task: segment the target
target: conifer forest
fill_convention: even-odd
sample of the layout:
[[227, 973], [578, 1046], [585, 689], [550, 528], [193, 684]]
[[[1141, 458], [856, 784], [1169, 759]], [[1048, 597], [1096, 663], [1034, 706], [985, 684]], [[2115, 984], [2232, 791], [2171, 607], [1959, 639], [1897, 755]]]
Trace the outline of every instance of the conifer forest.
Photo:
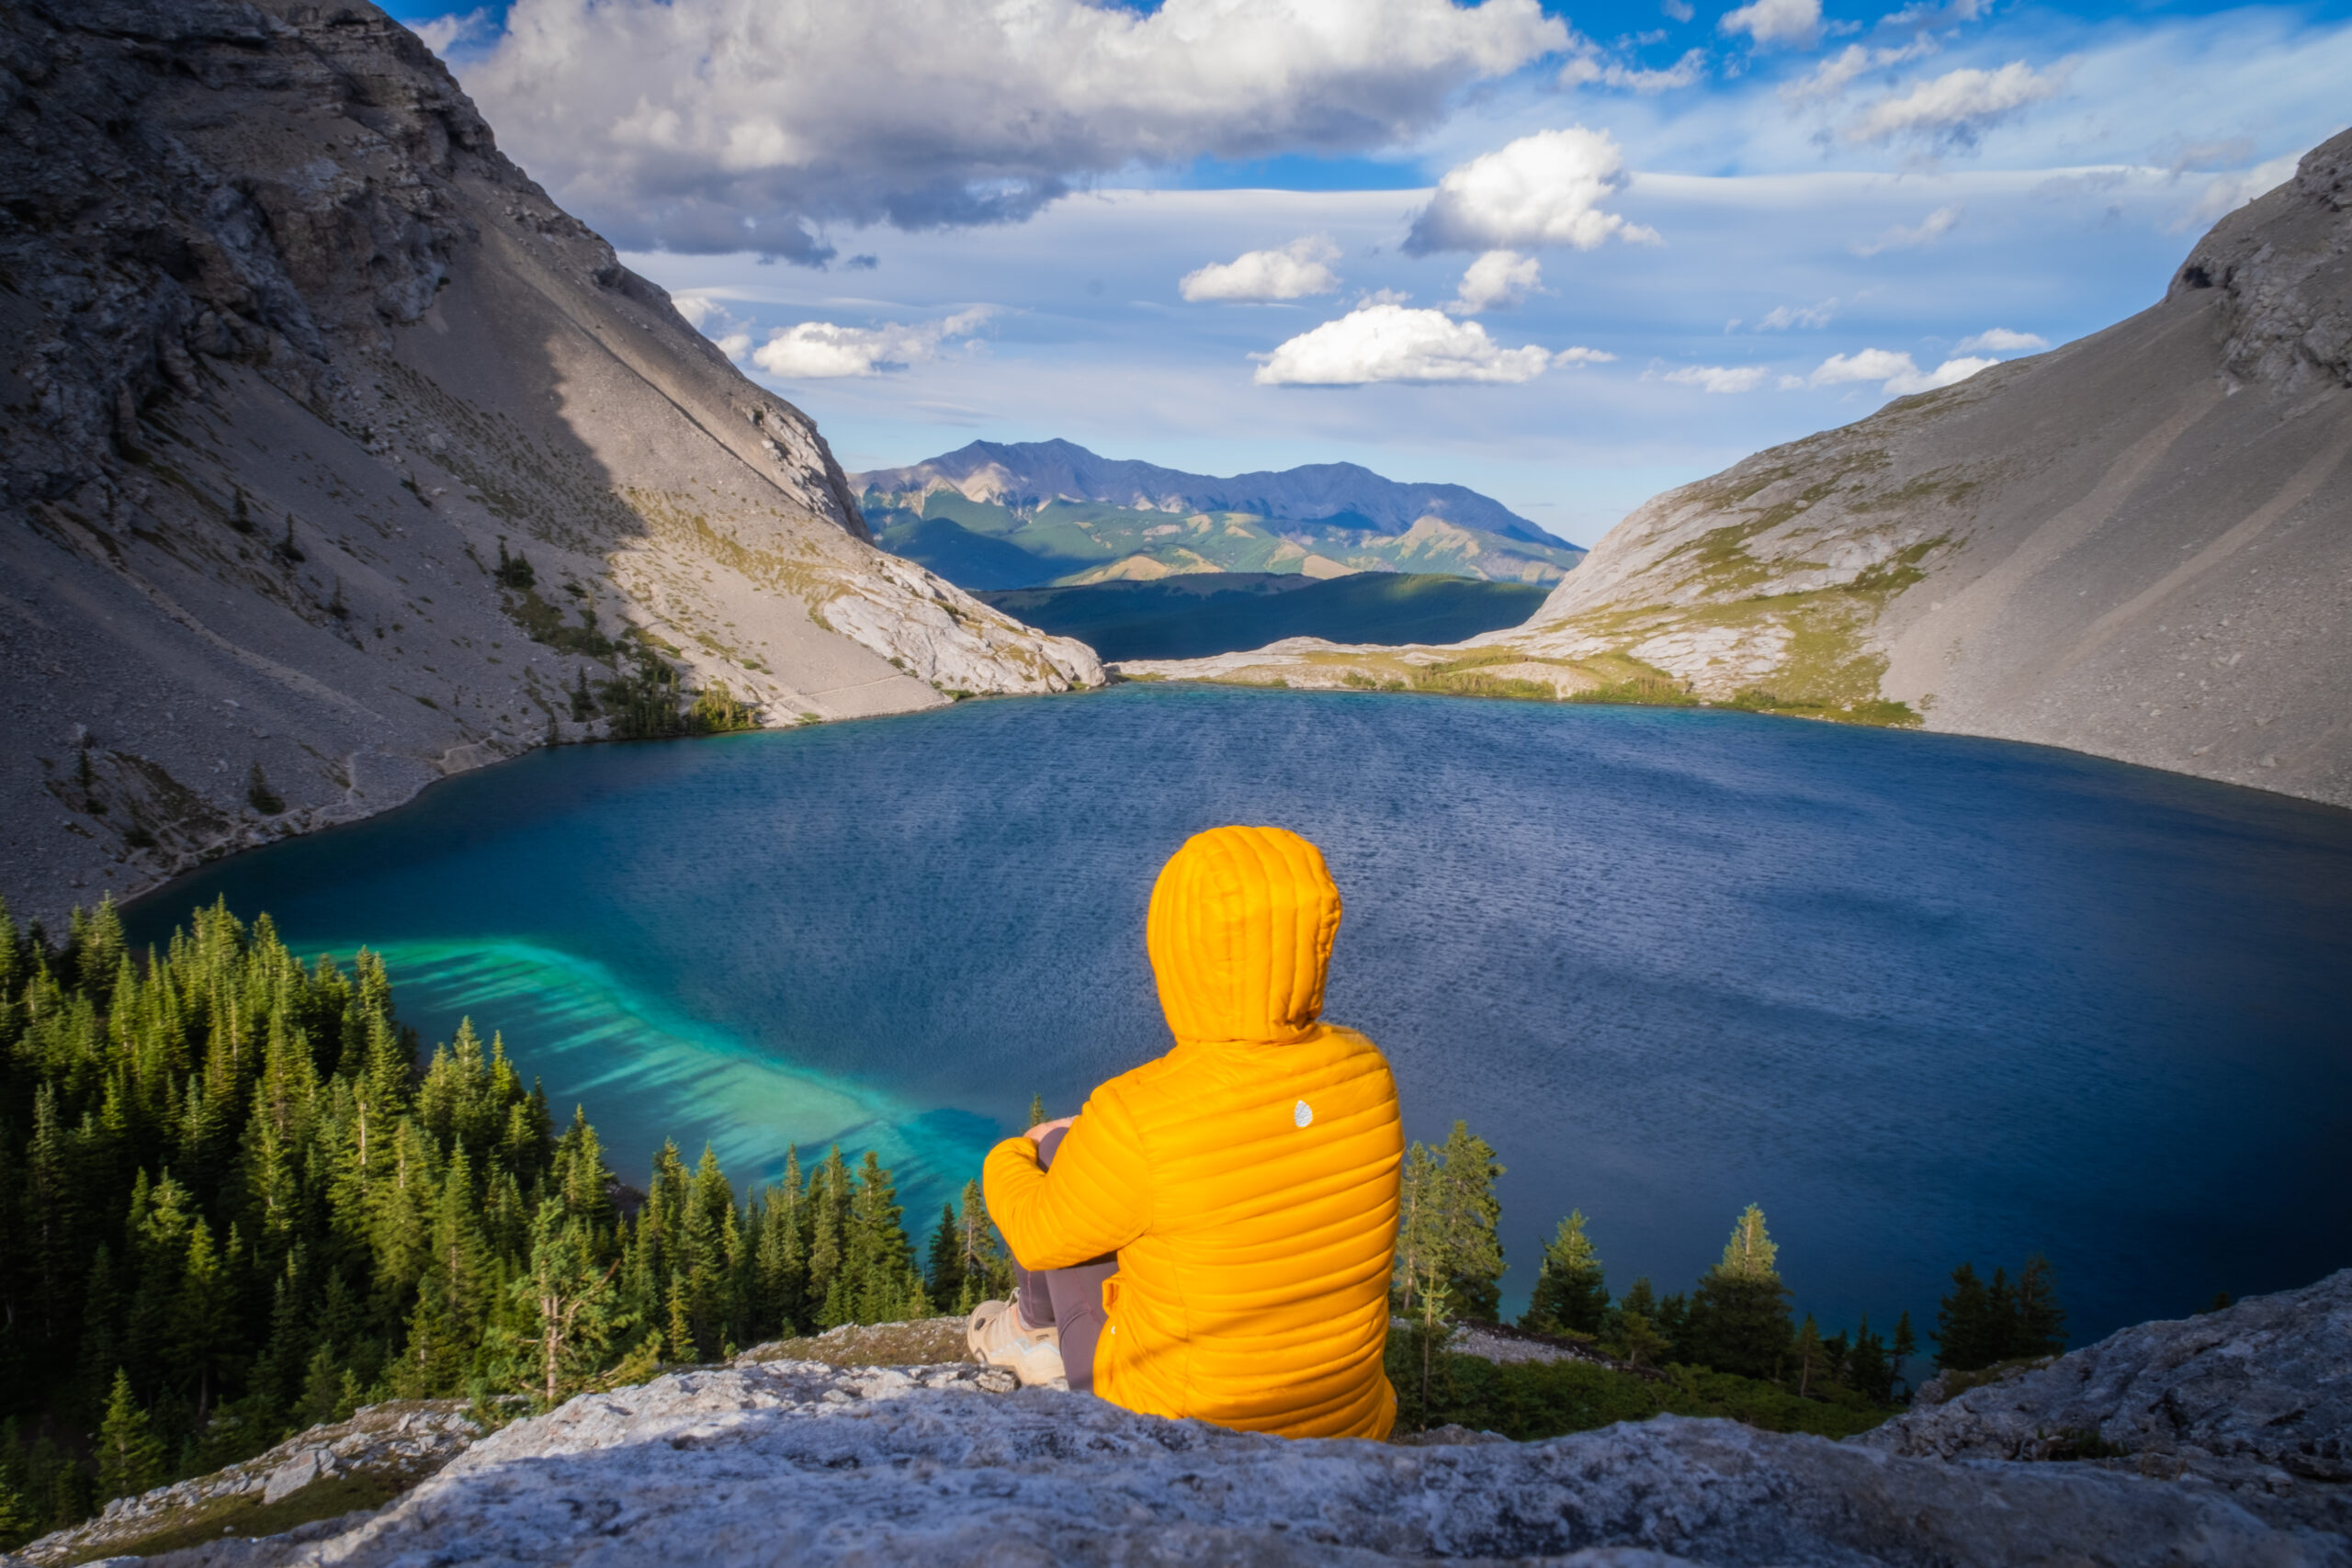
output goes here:
[[[873, 1155], [787, 1153], [781, 1180], [740, 1192], [707, 1149], [691, 1165], [673, 1145], [658, 1151], [641, 1190], [618, 1179], [583, 1109], [563, 1117], [469, 1021], [427, 1054], [393, 1014], [390, 976], [375, 953], [301, 962], [263, 915], [247, 926], [222, 906], [198, 910], [161, 952], [130, 953], [112, 905], [74, 916], [62, 944], [0, 914], [0, 1549], [85, 1517], [111, 1499], [248, 1458], [301, 1429], [389, 1398], [461, 1396], [530, 1409], [794, 1335], [956, 1312], [1011, 1291], [1011, 1259], [971, 1181], [914, 1246], [888, 1170]], [[1905, 1391], [1904, 1363], [1919, 1349], [1906, 1312], [1887, 1334], [1794, 1322], [1761, 1210], [1736, 1218], [1721, 1261], [1688, 1292], [1660, 1296], [1645, 1278], [1613, 1297], [1582, 1213], [1567, 1215], [1544, 1250], [1520, 1331], [1596, 1349], [1614, 1365], [1498, 1366], [1449, 1351], [1457, 1325], [1496, 1323], [1504, 1270], [1496, 1151], [1458, 1122], [1443, 1144], [1408, 1148], [1402, 1179], [1389, 1368], [1409, 1424], [1462, 1419], [1541, 1435], [1671, 1409], [1834, 1434], [1874, 1423]], [[2063, 1349], [2065, 1325], [2046, 1260], [1985, 1280], [1962, 1264], [1938, 1317], [1939, 1366], [1959, 1372]]]

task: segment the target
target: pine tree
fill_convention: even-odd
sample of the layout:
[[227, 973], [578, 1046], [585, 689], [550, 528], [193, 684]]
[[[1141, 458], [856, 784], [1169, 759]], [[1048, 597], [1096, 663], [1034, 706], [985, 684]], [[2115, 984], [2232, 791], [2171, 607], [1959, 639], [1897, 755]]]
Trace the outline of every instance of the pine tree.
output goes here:
[[1993, 1316], [1991, 1297], [1971, 1264], [1964, 1261], [1952, 1271], [1952, 1288], [1940, 1300], [1938, 1317], [1936, 1366], [1944, 1370], [1973, 1371], [1993, 1364], [2001, 1348], [2001, 1325]]
[[613, 1283], [619, 1259], [600, 1266], [594, 1255], [592, 1234], [585, 1219], [567, 1213], [561, 1200], [550, 1198], [541, 1201], [533, 1219], [531, 1254], [526, 1270], [511, 1286], [514, 1302], [529, 1314], [534, 1331], [519, 1344], [526, 1353], [512, 1364], [520, 1376], [509, 1386], [527, 1387], [548, 1409], [582, 1384], [585, 1375], [603, 1365], [615, 1335], [628, 1325], [616, 1305]]
[[1042, 1124], [1046, 1119], [1041, 1095], [1033, 1094], [1028, 1111], [1028, 1120], [1023, 1130]]
[[1877, 1404], [1892, 1404], [1892, 1386], [1894, 1371], [1883, 1341], [1871, 1330], [1866, 1314], [1859, 1323], [1848, 1360], [1849, 1379], [1852, 1387]]
[[1777, 1248], [1769, 1236], [1762, 1210], [1752, 1203], [1739, 1215], [1719, 1264], [1703, 1278], [1690, 1301], [1687, 1325], [1676, 1337], [1681, 1352], [1716, 1370], [1758, 1379], [1777, 1378], [1790, 1348], [1792, 1332], [1787, 1292], [1777, 1271]]
[[1797, 1332], [1794, 1342], [1792, 1359], [1798, 1380], [1797, 1393], [1802, 1398], [1807, 1394], [1814, 1380], [1824, 1375], [1834, 1364], [1826, 1352], [1824, 1341], [1814, 1316], [1808, 1313]]
[[1890, 1403], [1892, 1399], [1892, 1382], [1896, 1380], [1903, 1380], [1907, 1394], [1908, 1383], [1905, 1369], [1909, 1359], [1917, 1354], [1917, 1340], [1906, 1310], [1901, 1314], [1889, 1347], [1891, 1367], [1890, 1377]]
[[2035, 1358], [2063, 1354], [2066, 1345], [2065, 1314], [2056, 1297], [2052, 1268], [2047, 1258], [2038, 1252], [2028, 1258], [2018, 1280], [2014, 1295], [2016, 1327], [2010, 1355]]
[[1496, 1161], [1494, 1149], [1458, 1120], [1439, 1153], [1442, 1161], [1436, 1179], [1451, 1266], [1449, 1283], [1454, 1314], [1466, 1322], [1497, 1322], [1504, 1257], [1498, 1235], [1500, 1208], [1493, 1188], [1506, 1169]]
[[927, 1288], [931, 1301], [951, 1307], [962, 1298], [964, 1287], [963, 1247], [964, 1229], [953, 1203], [943, 1203], [940, 1220], [929, 1242]]
[[153, 1435], [148, 1414], [137, 1404], [127, 1372], [118, 1368], [96, 1444], [99, 1491], [104, 1500], [138, 1495], [160, 1483], [163, 1477], [164, 1449]]
[[1609, 1299], [1602, 1266], [1585, 1231], [1586, 1220], [1580, 1211], [1576, 1211], [1561, 1221], [1555, 1236], [1546, 1247], [1528, 1308], [1518, 1323], [1522, 1329], [1556, 1335], [1600, 1336], [1606, 1325]]

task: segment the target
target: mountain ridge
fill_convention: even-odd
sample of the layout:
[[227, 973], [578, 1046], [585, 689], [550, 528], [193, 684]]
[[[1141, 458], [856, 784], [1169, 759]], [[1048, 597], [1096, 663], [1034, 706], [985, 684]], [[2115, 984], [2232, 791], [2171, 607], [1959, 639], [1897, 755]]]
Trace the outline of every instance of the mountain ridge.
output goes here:
[[211, 855], [391, 807], [438, 777], [550, 742], [606, 735], [652, 679], [753, 703], [771, 725], [936, 706], [956, 691], [1048, 691], [1102, 679], [1091, 650], [1023, 627], [918, 566], [876, 550], [842, 468], [805, 413], [742, 377], [669, 302], [510, 161], [453, 77], [412, 32], [363, 0], [27, 0], [0, 13], [0, 120], [13, 146], [0, 176], [0, 691], [12, 744], [0, 758], [0, 888], [21, 917], [132, 895]]
[[1531, 544], [1579, 548], [1464, 485], [1395, 481], [1353, 463], [1316, 464], [1224, 477], [1200, 475], [1133, 459], [1107, 458], [1059, 438], [1035, 443], [978, 442], [913, 465], [850, 475], [851, 482], [876, 494], [901, 495], [943, 484], [971, 500], [1029, 509], [1051, 501], [1094, 502], [1141, 511], [1247, 513], [1274, 521], [1323, 522], [1350, 513], [1382, 532], [1402, 532], [1425, 516]]

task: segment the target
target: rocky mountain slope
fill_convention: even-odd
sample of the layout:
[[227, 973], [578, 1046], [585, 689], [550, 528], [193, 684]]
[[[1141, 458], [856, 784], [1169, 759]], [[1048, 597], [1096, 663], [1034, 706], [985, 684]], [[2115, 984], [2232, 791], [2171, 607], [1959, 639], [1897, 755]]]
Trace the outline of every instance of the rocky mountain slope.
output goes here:
[[587, 731], [569, 694], [655, 656], [695, 687], [723, 683], [777, 724], [934, 705], [950, 691], [1041, 692], [1102, 678], [1091, 651], [1023, 627], [933, 575], [873, 548], [848, 482], [806, 415], [744, 379], [648, 285], [505, 158], [454, 80], [412, 34], [361, 0], [18, 0], [0, 18], [0, 661], [8, 745], [0, 755], [0, 889], [24, 915], [147, 886], [201, 855], [388, 807], [444, 773]]
[[1373, 655], [1305, 645], [1197, 667], [1144, 666], [1145, 672], [1335, 684], [1477, 660], [1496, 678], [1565, 694], [1661, 672], [1702, 697], [1822, 716], [1920, 721], [1930, 728], [2045, 743], [2341, 804], [2352, 804], [2352, 132], [2307, 154], [2293, 180], [2223, 220], [2192, 249], [2163, 301], [2104, 333], [1891, 405], [1861, 422], [1756, 455], [1725, 472], [1653, 498], [1607, 535], [1525, 626], [1452, 649]]
[[[872, 1563], [1371, 1564], [1442, 1560], [1601, 1568], [2098, 1565], [2352, 1565], [2352, 1270], [2313, 1285], [2182, 1323], [2147, 1325], [1844, 1443], [1669, 1416], [1534, 1444], [1450, 1431], [1451, 1442], [1293, 1441], [1131, 1415], [1083, 1395], [1012, 1389], [1006, 1373], [967, 1366], [846, 1367], [761, 1354], [571, 1403], [484, 1438], [392, 1506], [266, 1540], [230, 1540], [145, 1560], [160, 1568], [276, 1568], [284, 1564]], [[290, 1443], [269, 1473], [292, 1503], [338, 1448], [322, 1437]], [[27, 1562], [64, 1562], [75, 1543], [56, 1536], [26, 1549]]]

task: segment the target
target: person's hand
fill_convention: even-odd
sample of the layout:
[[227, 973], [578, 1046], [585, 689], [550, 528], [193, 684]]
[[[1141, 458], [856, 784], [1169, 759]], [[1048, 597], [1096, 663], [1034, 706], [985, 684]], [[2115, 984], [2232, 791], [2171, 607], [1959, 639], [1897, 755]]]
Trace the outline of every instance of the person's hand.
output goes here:
[[1040, 1142], [1047, 1135], [1057, 1131], [1067, 1129], [1072, 1125], [1076, 1118], [1072, 1116], [1045, 1122], [1028, 1129], [1024, 1135], [1034, 1143]]

